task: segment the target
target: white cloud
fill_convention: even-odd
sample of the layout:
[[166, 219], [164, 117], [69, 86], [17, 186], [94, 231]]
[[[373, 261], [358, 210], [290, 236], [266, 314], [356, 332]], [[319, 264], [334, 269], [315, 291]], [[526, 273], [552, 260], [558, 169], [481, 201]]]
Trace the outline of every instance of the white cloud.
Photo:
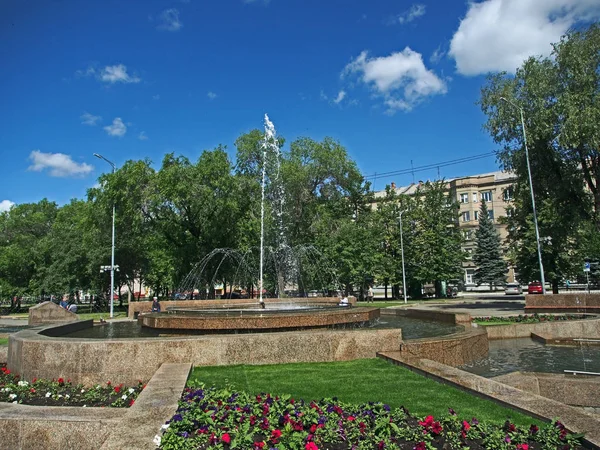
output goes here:
[[548, 56], [552, 50], [551, 43], [557, 42], [572, 26], [580, 21], [592, 21], [600, 18], [600, 2], [596, 0], [486, 0], [482, 2], [471, 2], [466, 15], [451, 41], [449, 54], [456, 60], [457, 71], [464, 75], [475, 75], [489, 72], [502, 71], [514, 72], [529, 56]]
[[179, 11], [175, 8], [165, 9], [158, 17], [159, 23], [157, 29], [165, 31], [176, 31], [180, 30], [183, 26], [179, 18]]
[[145, 141], [143, 140], [147, 140], [149, 139], [145, 132], [146, 131], [143, 131], [139, 133], [138, 138], [140, 140]]
[[337, 96], [333, 101], [335, 104], [339, 104], [346, 96], [347, 95], [345, 91], [344, 90], [340, 90]]
[[408, 111], [428, 97], [447, 93], [447, 87], [445, 81], [441, 79], [432, 71], [426, 68], [421, 54], [407, 47], [401, 52], [397, 52], [385, 57], [369, 57], [367, 51], [363, 51], [359, 56], [346, 66], [342, 73], [342, 77], [353, 74], [357, 74], [360, 80], [373, 89], [376, 95], [382, 97], [389, 113], [394, 113], [397, 109]]
[[402, 25], [413, 21], [421, 16], [425, 15], [426, 11], [426, 6], [422, 4], [413, 4], [410, 8], [399, 15], [393, 18], [389, 22], [389, 24], [395, 24], [397, 23]]
[[104, 127], [104, 130], [111, 136], [121, 137], [126, 134], [127, 128], [125, 124], [119, 116], [113, 120], [112, 124]]
[[142, 80], [137, 76], [128, 74], [126, 66], [122, 64], [117, 64], [119, 65], [107, 66], [102, 69], [99, 74], [99, 79], [104, 82], [107, 82], [113, 84], [118, 82], [125, 83], [137, 83]]
[[210, 90], [207, 94], [207, 97], [212, 100], [216, 98], [217, 98], [217, 94], [211, 91]]
[[81, 123], [85, 125], [95, 126], [96, 125], [102, 120], [101, 116], [96, 116], [91, 114], [87, 112], [86, 112], [79, 117], [82, 121]]
[[57, 177], [83, 176], [89, 173], [93, 170], [93, 166], [85, 163], [78, 164], [72, 160], [71, 156], [61, 153], [44, 153], [38, 150], [33, 150], [30, 155], [29, 158], [32, 162], [28, 169], [28, 170], [40, 172], [48, 168], [50, 176]]
[[4, 200], [0, 202], [0, 213], [3, 212], [9, 211], [12, 206], [16, 204], [15, 203], [9, 200]]

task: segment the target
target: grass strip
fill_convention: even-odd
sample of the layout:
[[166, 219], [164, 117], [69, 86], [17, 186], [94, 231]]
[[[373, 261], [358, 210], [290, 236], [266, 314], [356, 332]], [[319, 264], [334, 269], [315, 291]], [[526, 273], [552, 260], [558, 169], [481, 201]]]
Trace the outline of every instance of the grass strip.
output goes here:
[[475, 417], [479, 420], [503, 423], [507, 420], [524, 427], [540, 421], [527, 415], [499, 405], [489, 400], [485, 400], [458, 389], [421, 376], [405, 368], [393, 365], [380, 359], [364, 359], [343, 362], [278, 364], [279, 365], [251, 365], [195, 367], [190, 377], [189, 384], [200, 381], [209, 386], [223, 387], [230, 385], [237, 389], [256, 394], [262, 392], [276, 394], [289, 394], [298, 399], [310, 400], [337, 397], [340, 401], [357, 404], [379, 401], [394, 407], [404, 406], [413, 414], [418, 416], [432, 415], [436, 417], [448, 414], [448, 408], [454, 409], [461, 418], [468, 419]]

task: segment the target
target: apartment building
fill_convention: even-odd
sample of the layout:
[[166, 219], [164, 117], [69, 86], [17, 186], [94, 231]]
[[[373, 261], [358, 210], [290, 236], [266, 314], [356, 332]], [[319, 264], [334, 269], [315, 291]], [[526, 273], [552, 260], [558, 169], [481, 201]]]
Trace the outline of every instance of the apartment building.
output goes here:
[[[459, 225], [465, 239], [463, 249], [468, 256], [463, 265], [463, 280], [466, 291], [479, 289], [473, 281], [473, 277], [476, 267], [471, 259], [476, 247], [475, 233], [479, 224], [479, 213], [482, 199], [486, 202], [490, 217], [494, 223], [503, 243], [505, 242], [508, 234], [506, 226], [499, 221], [500, 217], [506, 216], [506, 209], [512, 199], [513, 193], [512, 187], [516, 179], [514, 174], [500, 171], [456, 178], [446, 180], [448, 192], [460, 205], [459, 216]], [[404, 187], [397, 187], [392, 181], [391, 187], [399, 195], [413, 195], [418, 191], [419, 183]], [[509, 265], [507, 280], [509, 282], [515, 281], [515, 269]], [[375, 199], [385, 197], [386, 191], [375, 192]], [[486, 289], [482, 285], [480, 289]]]

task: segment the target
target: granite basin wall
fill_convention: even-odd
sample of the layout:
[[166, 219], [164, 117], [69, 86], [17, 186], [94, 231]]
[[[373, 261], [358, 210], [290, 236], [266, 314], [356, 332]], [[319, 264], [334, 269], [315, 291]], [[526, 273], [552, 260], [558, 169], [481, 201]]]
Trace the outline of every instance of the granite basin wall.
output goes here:
[[539, 373], [532, 372], [528, 373], [516, 372], [492, 378], [494, 380], [507, 385], [538, 395], [565, 403], [573, 406], [596, 407], [600, 407], [600, 377], [589, 377], [578, 375], [577, 376], [561, 374]]
[[596, 293], [576, 292], [578, 293], [566, 294], [526, 295], [525, 312], [578, 312], [600, 312], [600, 294]]
[[64, 450], [68, 449], [79, 450], [97, 450], [109, 436], [113, 430], [127, 413], [127, 409], [121, 408], [46, 407], [14, 404], [10, 403], [0, 403], [0, 445], [3, 450], [39, 449], [50, 450]]
[[492, 325], [480, 327], [485, 329], [490, 340], [501, 339], [507, 339], [529, 337], [533, 334], [537, 334], [559, 338], [600, 338], [600, 318], [598, 319], [588, 319], [573, 321], [539, 322], [541, 323], [527, 324]]
[[43, 324], [71, 322], [79, 320], [78, 315], [59, 306], [52, 302], [48, 301], [49, 302], [44, 302], [29, 308], [28, 325], [35, 326]]
[[486, 357], [489, 349], [488, 337], [484, 330], [469, 327], [466, 331], [442, 337], [418, 339], [406, 341], [401, 345], [400, 354], [406, 358], [420, 358], [432, 360], [450, 366], [458, 366]]
[[402, 341], [401, 329], [316, 330], [311, 331], [192, 336], [137, 339], [77, 339], [50, 337], [39, 334], [45, 329], [28, 329], [11, 335], [9, 341], [8, 367], [26, 379], [68, 377], [74, 382], [88, 384], [103, 383], [108, 380], [131, 383], [147, 379], [164, 363], [191, 363], [195, 366], [209, 365], [264, 364], [339, 361], [376, 357], [377, 352], [398, 350]]
[[284, 330], [321, 327], [322, 328], [337, 325], [362, 323], [373, 321], [380, 317], [380, 310], [376, 308], [360, 308], [336, 307], [336, 310], [327, 310], [323, 312], [291, 312], [283, 314], [257, 314], [234, 316], [195, 315], [152, 313], [139, 316], [138, 321], [144, 326], [157, 329], [178, 330], [273, 330], [285, 331]]
[[446, 323], [463, 324], [470, 324], [472, 319], [470, 314], [464, 313], [455, 313], [444, 311], [428, 309], [408, 308], [388, 308], [380, 310], [382, 315], [393, 315], [402, 316], [419, 319], [432, 320]]
[[[257, 299], [225, 299], [223, 300], [184, 300], [160, 301], [162, 311], [166, 311], [169, 307], [196, 308], [218, 308], [223, 307], [257, 305]], [[269, 304], [301, 303], [307, 303], [311, 304], [318, 303], [337, 305], [340, 299], [336, 297], [317, 297], [315, 298], [290, 298], [286, 299], [272, 298], [263, 299], [268, 309]], [[141, 301], [137, 302], [130, 302], [128, 308], [128, 319], [134, 319], [137, 314], [151, 312], [152, 301]], [[356, 305], [357, 300], [355, 296], [348, 297], [350, 305]]]

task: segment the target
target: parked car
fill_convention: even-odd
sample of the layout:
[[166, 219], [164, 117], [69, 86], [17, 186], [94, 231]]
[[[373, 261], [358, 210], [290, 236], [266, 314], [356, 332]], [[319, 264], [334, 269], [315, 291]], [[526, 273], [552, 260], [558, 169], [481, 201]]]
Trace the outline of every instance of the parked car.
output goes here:
[[315, 290], [310, 290], [312, 291], [308, 291], [307, 297], [314, 298], [318, 297], [322, 294], [319, 291]]
[[543, 292], [543, 288], [541, 282], [530, 282], [528, 286], [528, 294], [542, 294]]
[[523, 289], [519, 283], [507, 283], [505, 286], [505, 295], [519, 295], [523, 293]]

